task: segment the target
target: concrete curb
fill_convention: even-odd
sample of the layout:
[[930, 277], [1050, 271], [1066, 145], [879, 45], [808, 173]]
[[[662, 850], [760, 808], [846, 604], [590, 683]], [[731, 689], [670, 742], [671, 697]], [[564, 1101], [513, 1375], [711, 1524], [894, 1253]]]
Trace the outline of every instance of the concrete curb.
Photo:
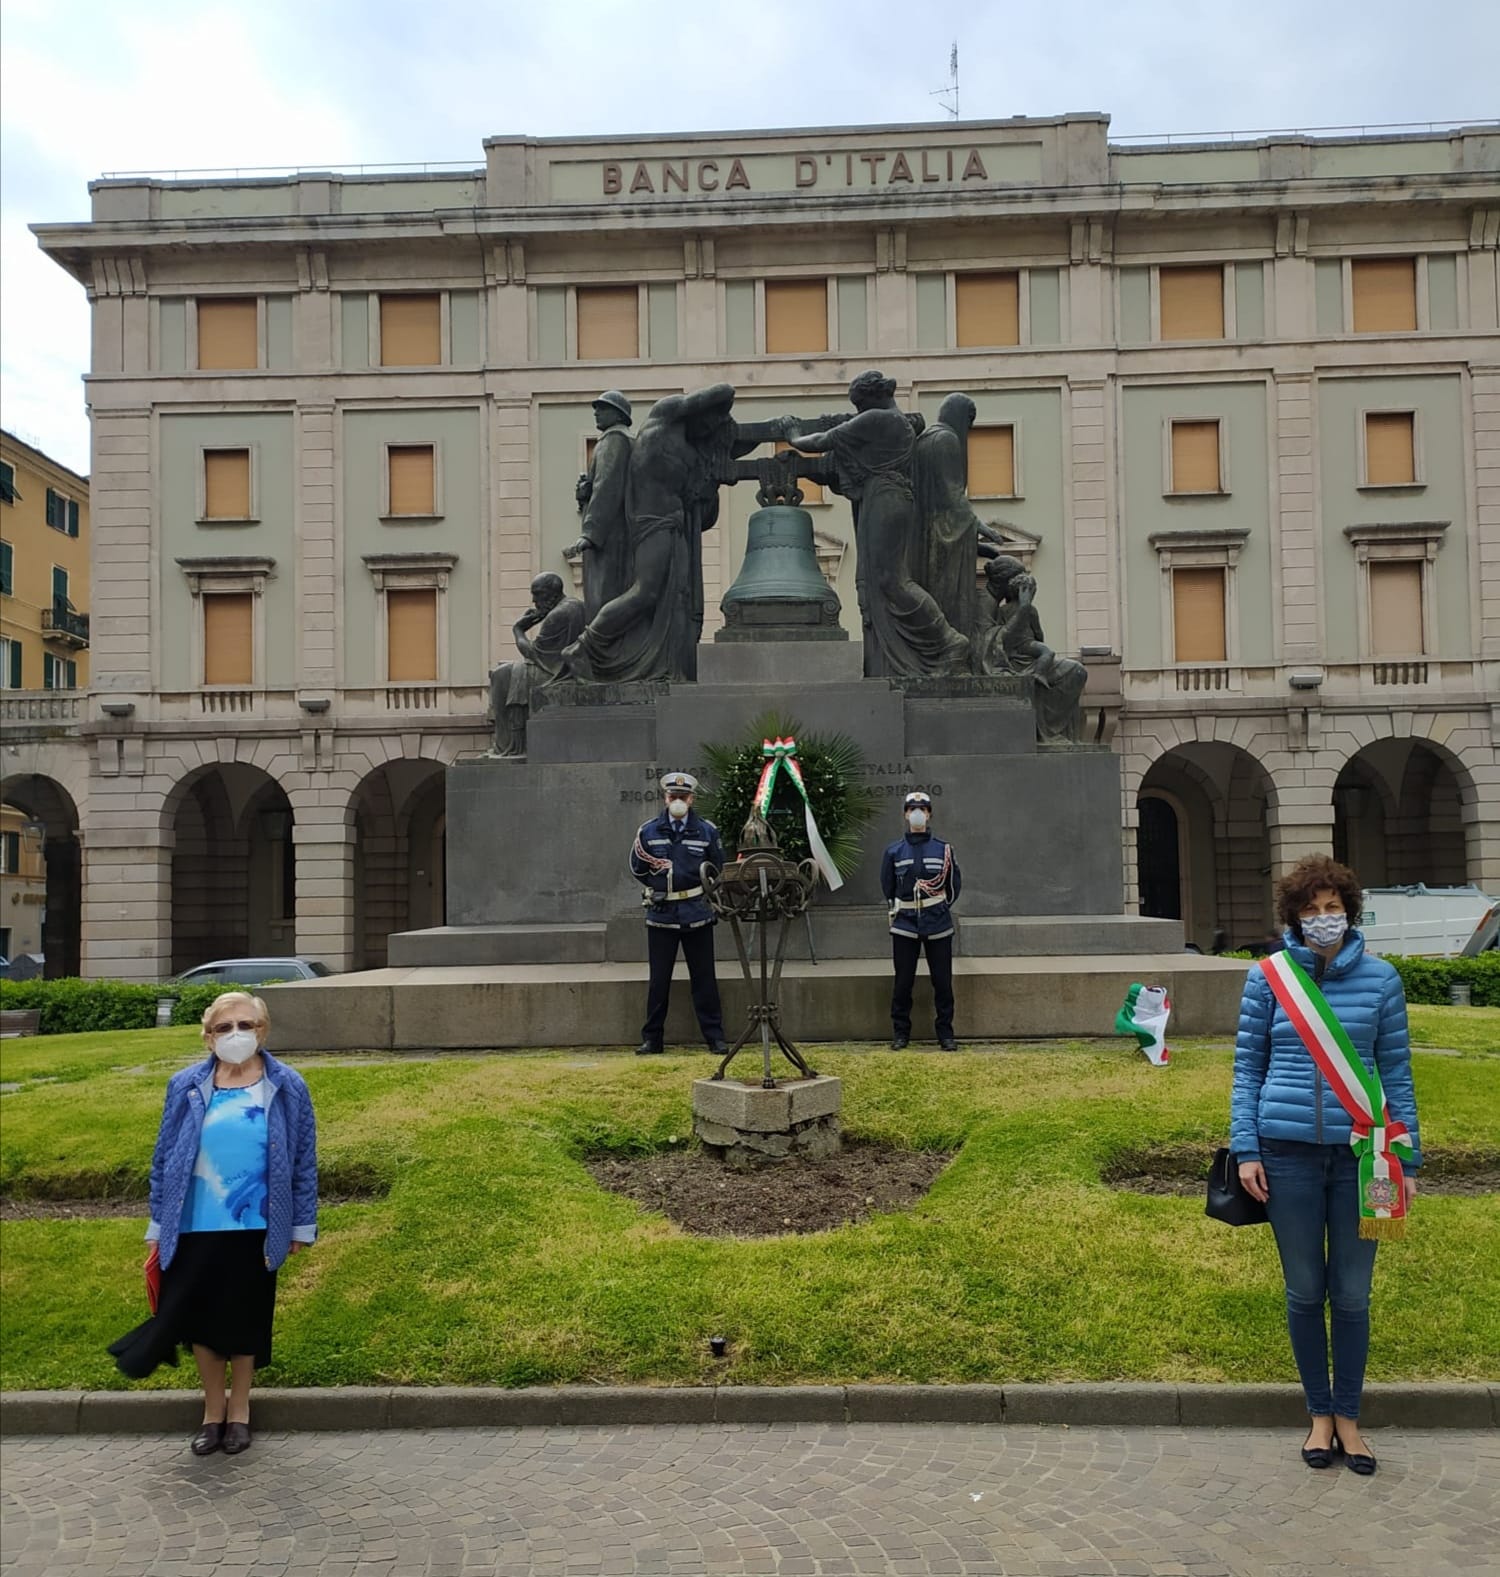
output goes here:
[[[911, 1423], [1048, 1425], [1294, 1427], [1305, 1418], [1300, 1389], [1292, 1385], [1071, 1384], [734, 1387], [376, 1388], [264, 1389], [254, 1392], [254, 1421], [261, 1430], [307, 1431], [770, 1423]], [[31, 1391], [0, 1394], [0, 1436], [190, 1432], [201, 1416], [197, 1391]], [[1500, 1383], [1376, 1383], [1366, 1387], [1363, 1420], [1375, 1427], [1486, 1429], [1500, 1427]]]

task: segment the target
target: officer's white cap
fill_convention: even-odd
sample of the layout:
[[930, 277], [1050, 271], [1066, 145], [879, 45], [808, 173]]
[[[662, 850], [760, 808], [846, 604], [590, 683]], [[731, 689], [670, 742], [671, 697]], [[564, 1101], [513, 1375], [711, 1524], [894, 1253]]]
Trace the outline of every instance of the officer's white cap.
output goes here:
[[660, 780], [660, 785], [663, 791], [669, 793], [674, 791], [689, 793], [695, 792], [698, 786], [696, 778], [686, 772], [675, 771], [666, 773]]
[[905, 796], [904, 807], [909, 808], [917, 807], [930, 808], [932, 802], [930, 797], [925, 791], [915, 790]]

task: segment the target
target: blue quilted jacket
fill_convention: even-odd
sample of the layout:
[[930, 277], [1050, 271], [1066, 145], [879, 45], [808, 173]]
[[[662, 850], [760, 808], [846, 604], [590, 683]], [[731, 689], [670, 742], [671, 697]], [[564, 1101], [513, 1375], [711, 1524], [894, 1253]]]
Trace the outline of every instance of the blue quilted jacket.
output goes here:
[[[1273, 994], [1262, 970], [1256, 964], [1250, 970], [1241, 1003], [1232, 1088], [1230, 1147], [1237, 1161], [1259, 1160], [1261, 1138], [1324, 1144], [1349, 1143], [1352, 1122]], [[1317, 984], [1367, 1066], [1377, 1069], [1390, 1116], [1408, 1127], [1414, 1152], [1413, 1167], [1421, 1165], [1421, 1158], [1404, 992], [1398, 974], [1389, 963], [1366, 952], [1361, 932], [1351, 928], [1339, 953], [1329, 964], [1286, 934], [1288, 952]]]
[[[298, 1073], [262, 1049], [266, 1082], [270, 1086], [266, 1110], [268, 1157], [265, 1257], [267, 1269], [276, 1270], [287, 1257], [292, 1240], [310, 1243], [316, 1240], [317, 1196], [316, 1128], [311, 1099], [304, 1081]], [[158, 1241], [160, 1262], [165, 1269], [175, 1254], [186, 1197], [197, 1158], [207, 1106], [211, 1100], [216, 1059], [210, 1054], [205, 1061], [176, 1073], [168, 1082], [161, 1125], [150, 1170], [150, 1223], [145, 1237]]]

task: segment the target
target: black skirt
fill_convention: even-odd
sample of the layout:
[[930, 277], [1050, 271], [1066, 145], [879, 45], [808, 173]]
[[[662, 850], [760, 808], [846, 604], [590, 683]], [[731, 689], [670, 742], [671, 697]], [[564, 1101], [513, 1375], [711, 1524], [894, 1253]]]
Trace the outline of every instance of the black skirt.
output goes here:
[[223, 1359], [250, 1353], [258, 1369], [270, 1364], [277, 1274], [265, 1267], [265, 1230], [182, 1233], [170, 1265], [163, 1272], [157, 1313], [111, 1345], [108, 1350], [125, 1376], [144, 1379], [159, 1366], [179, 1363], [179, 1347], [205, 1346]]

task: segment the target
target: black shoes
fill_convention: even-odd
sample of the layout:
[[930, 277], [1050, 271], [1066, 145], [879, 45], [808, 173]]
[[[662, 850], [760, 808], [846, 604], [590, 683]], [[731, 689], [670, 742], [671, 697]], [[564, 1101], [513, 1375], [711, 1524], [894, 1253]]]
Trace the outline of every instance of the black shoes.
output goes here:
[[959, 1044], [954, 1037], [944, 1037], [939, 1039], [939, 1049], [945, 1052], [955, 1052], [959, 1050]]
[[194, 1456], [205, 1457], [218, 1451], [224, 1443], [226, 1425], [222, 1422], [204, 1422], [191, 1439], [190, 1448]]
[[727, 1042], [721, 1040], [711, 1044], [707, 1048], [710, 1055], [720, 1058], [727, 1056], [729, 1052], [729, 1047]]
[[648, 1041], [644, 1041], [637, 1049], [636, 1054], [641, 1056], [650, 1055], [658, 1055], [663, 1054], [663, 1046], [659, 1044], [653, 1044]]
[[1352, 1453], [1345, 1450], [1341, 1442], [1335, 1435], [1334, 1446], [1344, 1457], [1346, 1467], [1358, 1476], [1371, 1476], [1376, 1473], [1378, 1464], [1375, 1456], [1364, 1453]]
[[910, 1039], [909, 1035], [899, 1032], [894, 1034], [890, 1043], [890, 1049], [898, 1051], [907, 1048], [910, 1043]]
[[252, 1433], [248, 1423], [240, 1422], [228, 1422], [223, 1427], [222, 1449], [226, 1455], [236, 1455], [248, 1449], [252, 1442]]
[[1301, 1457], [1305, 1464], [1311, 1468], [1322, 1470], [1331, 1466], [1339, 1445], [1336, 1436], [1328, 1447], [1311, 1447], [1304, 1445], [1301, 1449]]

